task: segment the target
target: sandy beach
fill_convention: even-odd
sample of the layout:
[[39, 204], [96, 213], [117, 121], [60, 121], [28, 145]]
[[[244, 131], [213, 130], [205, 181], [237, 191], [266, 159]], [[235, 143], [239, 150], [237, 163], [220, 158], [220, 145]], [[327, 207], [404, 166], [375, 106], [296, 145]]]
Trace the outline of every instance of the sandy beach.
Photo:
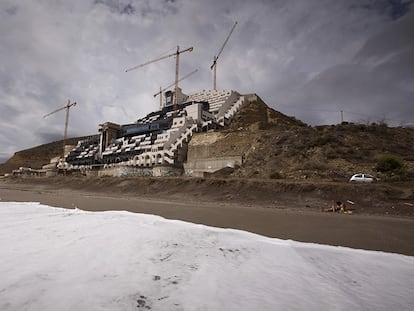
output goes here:
[[0, 183], [0, 197], [2, 201], [15, 201], [38, 202], [56, 207], [75, 208], [90, 211], [125, 210], [133, 212], [158, 215], [169, 219], [173, 219], [211, 226], [244, 230], [266, 236], [299, 241], [341, 246], [370, 250], [376, 250], [397, 253], [414, 256], [414, 245], [412, 241], [414, 234], [414, 219], [410, 217], [397, 217], [372, 215], [342, 214], [324, 213], [315, 209], [308, 210], [289, 208], [271, 208], [263, 206], [245, 205], [234, 202], [213, 202], [197, 201], [192, 198], [187, 199], [174, 197], [169, 199], [161, 196], [160, 198], [135, 195], [128, 193], [106, 193], [65, 188], [48, 187], [47, 185], [33, 183], [29, 184], [25, 183]]

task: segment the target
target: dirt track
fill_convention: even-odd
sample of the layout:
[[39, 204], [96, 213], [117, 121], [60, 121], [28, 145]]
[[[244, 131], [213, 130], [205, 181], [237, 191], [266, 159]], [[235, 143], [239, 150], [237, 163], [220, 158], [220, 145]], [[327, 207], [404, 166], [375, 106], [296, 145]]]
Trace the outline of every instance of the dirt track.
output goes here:
[[[293, 240], [399, 253], [413, 256], [414, 219], [410, 217], [397, 217], [369, 215], [369, 208], [365, 207], [365, 211], [356, 211], [351, 215], [325, 213], [321, 212], [321, 208], [330, 201], [320, 189], [303, 190], [310, 185], [300, 187], [303, 191], [296, 193], [293, 185], [285, 185], [285, 191], [270, 195], [275, 188], [275, 184], [270, 190], [256, 182], [257, 189], [253, 186], [243, 190], [244, 185], [236, 184], [238, 191], [229, 186], [230, 182], [217, 180], [208, 182], [204, 180], [178, 181], [116, 179], [112, 178], [90, 179], [79, 178], [57, 179], [10, 181], [0, 180], [0, 198], [4, 201], [35, 201], [50, 205], [71, 208], [76, 207], [88, 211], [121, 210], [159, 215], [171, 219], [175, 219], [219, 227], [245, 230], [267, 236]], [[221, 189], [214, 193], [211, 188]], [[411, 207], [400, 202], [402, 206]], [[156, 189], [160, 189], [157, 197]], [[208, 195], [202, 191], [208, 191]]]

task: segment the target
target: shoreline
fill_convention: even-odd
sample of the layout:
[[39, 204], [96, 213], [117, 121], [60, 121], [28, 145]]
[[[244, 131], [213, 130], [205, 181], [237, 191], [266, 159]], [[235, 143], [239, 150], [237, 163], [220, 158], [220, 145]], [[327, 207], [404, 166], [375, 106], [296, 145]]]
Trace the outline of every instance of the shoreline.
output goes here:
[[123, 210], [132, 212], [156, 215], [169, 219], [179, 220], [216, 227], [242, 230], [273, 238], [288, 239], [297, 241], [396, 253], [414, 256], [414, 245], [411, 240], [414, 235], [414, 219], [407, 217], [402, 217], [371, 215], [325, 213], [319, 212], [315, 209], [283, 208], [267, 208], [261, 205], [241, 204], [230, 202], [208, 202], [173, 198], [168, 200], [162, 197], [156, 198], [125, 193], [105, 193], [83, 190], [64, 188], [49, 188], [44, 185], [26, 184], [0, 184], [0, 197], [2, 202], [8, 201], [35, 202], [52, 206], [66, 208], [77, 208], [87, 211]]

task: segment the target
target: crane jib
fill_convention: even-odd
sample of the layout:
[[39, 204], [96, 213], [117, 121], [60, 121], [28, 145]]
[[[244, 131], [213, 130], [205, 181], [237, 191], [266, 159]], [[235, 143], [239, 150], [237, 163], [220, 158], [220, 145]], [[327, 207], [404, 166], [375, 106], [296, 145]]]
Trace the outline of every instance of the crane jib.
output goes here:
[[130, 68], [125, 70], [125, 72], [128, 72], [142, 67], [147, 65], [164, 59], [167, 58], [189, 51], [189, 52], [193, 51], [194, 48], [193, 47], [189, 47], [189, 48], [182, 50], [181, 51], [177, 49], [177, 51], [173, 53], [163, 56], [153, 60], [148, 61], [144, 63]]

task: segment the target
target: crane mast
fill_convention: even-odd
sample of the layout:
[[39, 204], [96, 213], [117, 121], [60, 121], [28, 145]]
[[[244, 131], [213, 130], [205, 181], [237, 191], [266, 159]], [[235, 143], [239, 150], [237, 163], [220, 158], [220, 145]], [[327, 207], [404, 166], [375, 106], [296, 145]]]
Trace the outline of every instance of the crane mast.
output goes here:
[[189, 51], [189, 52], [193, 51], [193, 47], [190, 47], [186, 49], [182, 50], [181, 51], [178, 45], [177, 48], [176, 52], [168, 55], [163, 56], [153, 60], [148, 61], [144, 63], [130, 68], [124, 71], [127, 72], [137, 69], [138, 69], [152, 63], [168, 58], [174, 56], [176, 57], [175, 80], [175, 86], [174, 105], [174, 112], [178, 111], [177, 110], [178, 103], [177, 99], [178, 91], [178, 86], [179, 66], [179, 55], [182, 53]]
[[69, 99], [66, 105], [47, 114], [42, 117], [45, 118], [49, 116], [62, 110], [66, 109], [65, 125], [64, 130], [63, 148], [63, 152], [62, 161], [63, 161], [65, 153], [65, 149], [67, 138], [67, 133], [69, 118], [69, 112], [70, 108], [76, 106], [77, 103], [76, 102], [72, 102], [72, 104]]
[[216, 90], [216, 75], [217, 61], [227, 43], [235, 28], [237, 24], [237, 22], [236, 20], [231, 30], [225, 40], [222, 46], [216, 56], [214, 56], [213, 61], [213, 63], [210, 68], [211, 69], [213, 70], [213, 90]]
[[[175, 82], [163, 88], [160, 87], [160, 91], [154, 94], [153, 97], [160, 95], [160, 109], [162, 105], [162, 98], [161, 94], [166, 90], [172, 86], [175, 86]], [[178, 83], [179, 82], [187, 78], [192, 75], [198, 71], [198, 69], [195, 70], [178, 79]]]

